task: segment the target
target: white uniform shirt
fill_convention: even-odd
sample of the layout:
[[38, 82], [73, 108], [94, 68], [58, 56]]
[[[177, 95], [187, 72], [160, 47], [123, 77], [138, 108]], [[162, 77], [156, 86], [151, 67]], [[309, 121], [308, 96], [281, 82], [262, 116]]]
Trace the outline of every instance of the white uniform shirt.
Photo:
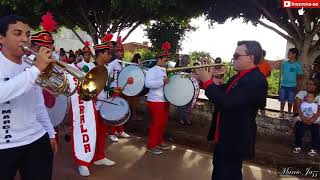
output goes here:
[[120, 72], [123, 68], [123, 67], [115, 58], [115, 60], [108, 64], [108, 69], [107, 67], [108, 71], [109, 79], [115, 78], [114, 79], [113, 81], [112, 81], [110, 86], [112, 87], [116, 87], [118, 86], [117, 83], [117, 79]]
[[34, 83], [40, 72], [35, 66], [31, 67], [25, 63], [17, 64], [7, 59], [0, 51], [0, 113], [1, 111], [0, 120], [0, 149], [5, 149], [27, 145], [39, 139], [47, 132], [48, 132], [50, 138], [55, 138], [55, 133], [49, 118], [48, 113], [44, 104], [44, 100], [41, 88]]
[[86, 66], [89, 68], [89, 71], [95, 67], [95, 64], [92, 62], [90, 62], [88, 63], [83, 60], [81, 61], [75, 65], [82, 70], [83, 67]]
[[52, 56], [54, 59], [59, 61], [60, 60], [60, 56], [59, 55], [56, 51], [52, 51]]
[[[306, 101], [307, 93], [307, 91], [299, 91], [297, 95], [296, 94], [296, 98], [298, 98], [302, 100], [304, 102]], [[320, 96], [318, 95], [317, 95], [314, 100], [314, 103], [318, 105], [319, 107], [320, 105]], [[315, 122], [315, 123], [320, 124], [320, 116]], [[318, 110], [318, 107], [317, 108]]]
[[145, 86], [150, 89], [149, 90], [147, 101], [156, 102], [167, 102], [167, 100], [165, 99], [163, 87], [164, 85], [163, 79], [167, 76], [166, 73], [166, 69], [162, 67], [156, 65], [147, 71], [145, 81]]
[[305, 102], [301, 103], [300, 107], [302, 112], [303, 112], [303, 115], [307, 117], [311, 117], [315, 114], [316, 114], [318, 109], [318, 105], [316, 103], [312, 103]]

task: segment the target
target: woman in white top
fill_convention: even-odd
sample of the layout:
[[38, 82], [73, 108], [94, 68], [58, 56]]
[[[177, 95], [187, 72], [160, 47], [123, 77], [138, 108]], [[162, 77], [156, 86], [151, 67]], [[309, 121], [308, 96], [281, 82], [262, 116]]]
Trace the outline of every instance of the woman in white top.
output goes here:
[[[306, 128], [310, 129], [312, 137], [312, 143], [310, 151], [307, 153], [311, 156], [315, 156], [317, 154], [316, 150], [318, 149], [319, 143], [319, 125], [317, 121], [320, 115], [320, 96], [318, 96], [320, 95], [316, 96], [313, 102], [317, 104], [318, 105], [317, 112], [310, 117], [301, 110], [303, 109], [299, 108], [298, 108], [299, 118], [302, 120], [297, 122], [295, 125], [295, 146], [293, 149], [293, 153], [300, 153], [302, 145], [302, 139], [304, 135], [305, 128]], [[297, 107], [301, 107], [303, 101], [307, 99], [306, 98], [308, 93], [318, 94], [320, 86], [319, 80], [315, 79], [309, 79], [307, 83], [306, 91], [300, 91], [296, 96], [295, 102], [297, 106]]]

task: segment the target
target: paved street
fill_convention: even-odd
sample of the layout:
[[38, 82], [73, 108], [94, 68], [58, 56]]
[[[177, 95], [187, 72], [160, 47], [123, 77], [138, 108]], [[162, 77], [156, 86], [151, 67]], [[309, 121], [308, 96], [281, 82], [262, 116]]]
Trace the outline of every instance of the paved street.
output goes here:
[[[81, 177], [77, 174], [76, 167], [71, 154], [71, 145], [61, 140], [60, 151], [55, 159], [54, 170], [54, 180], [128, 180], [126, 179], [135, 180], [207, 180], [211, 179], [212, 166], [211, 162], [212, 158], [211, 154], [192, 150], [179, 146], [172, 146], [172, 150], [166, 152], [162, 155], [159, 156], [147, 153], [144, 145], [146, 139], [137, 137], [134, 137], [130, 139], [122, 139], [117, 143], [108, 145], [107, 152], [109, 158], [116, 161], [116, 165], [112, 167], [104, 167], [92, 165], [91, 169], [91, 176], [87, 178]], [[278, 179], [275, 173], [272, 169], [259, 167], [253, 165], [245, 164], [243, 169], [244, 175], [244, 180], [251, 180], [255, 179], [264, 180], [269, 180]], [[284, 178], [286, 180], [295, 179], [297, 178]]]

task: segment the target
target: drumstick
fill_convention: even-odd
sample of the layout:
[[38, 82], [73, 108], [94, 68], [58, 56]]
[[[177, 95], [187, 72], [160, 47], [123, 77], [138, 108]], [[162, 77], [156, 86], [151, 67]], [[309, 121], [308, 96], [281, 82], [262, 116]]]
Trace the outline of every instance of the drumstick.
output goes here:
[[[130, 85], [134, 83], [134, 80], [133, 77], [128, 77], [127, 81], [124, 86], [122, 87], [124, 89], [128, 84]], [[131, 82], [129, 83], [129, 81]], [[130, 80], [131, 80], [131, 81]]]
[[119, 106], [119, 104], [114, 103], [107, 101], [98, 99], [98, 101], [106, 102], [107, 103]]
[[127, 81], [124, 86], [122, 88], [124, 89], [128, 83]]

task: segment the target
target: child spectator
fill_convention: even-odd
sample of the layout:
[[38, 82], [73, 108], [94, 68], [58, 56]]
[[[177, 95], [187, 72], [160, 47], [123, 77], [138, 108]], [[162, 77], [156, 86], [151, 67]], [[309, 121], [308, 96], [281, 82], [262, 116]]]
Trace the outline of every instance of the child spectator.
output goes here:
[[[310, 93], [310, 91], [305, 98], [303, 103], [301, 103], [300, 108], [301, 111], [305, 117], [309, 117], [309, 118], [315, 115], [316, 115], [318, 108], [318, 104], [314, 102], [316, 97], [314, 93]], [[291, 127], [289, 129], [288, 134], [291, 135], [295, 126], [297, 121], [301, 121], [301, 117], [299, 116], [295, 118], [294, 118], [292, 122]]]
[[297, 60], [299, 53], [297, 48], [290, 48], [288, 52], [288, 60], [286, 60], [282, 61], [281, 68], [282, 75], [281, 76], [281, 86], [279, 92], [279, 101], [281, 102], [279, 119], [280, 118], [284, 118], [284, 111], [285, 103], [288, 102], [288, 110], [289, 116], [288, 114], [288, 119], [291, 119], [292, 117], [291, 113], [295, 95], [296, 94], [297, 78], [299, 75], [303, 75], [303, 70], [300, 64]]

